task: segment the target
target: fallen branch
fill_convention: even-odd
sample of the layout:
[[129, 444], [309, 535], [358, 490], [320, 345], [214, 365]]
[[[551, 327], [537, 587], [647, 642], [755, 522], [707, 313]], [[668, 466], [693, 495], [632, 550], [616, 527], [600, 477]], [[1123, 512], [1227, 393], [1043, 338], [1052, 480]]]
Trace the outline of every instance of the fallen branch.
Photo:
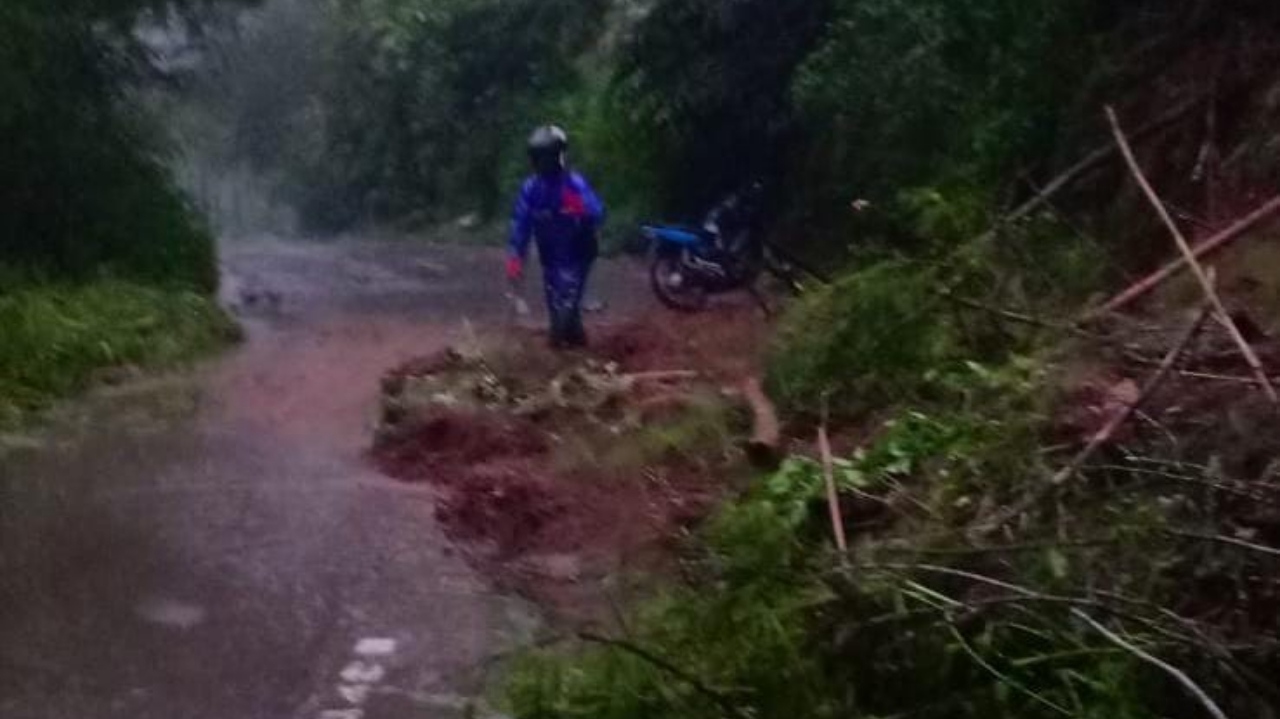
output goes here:
[[[1276, 196], [1252, 212], [1211, 237], [1199, 243], [1191, 250], [1194, 257], [1201, 258], [1223, 247], [1237, 239], [1261, 223], [1280, 212], [1280, 196]], [[1170, 262], [1141, 280], [1133, 284], [1101, 306], [1088, 313], [1087, 320], [1117, 311], [1143, 296], [1172, 276], [1189, 266], [1185, 256]]]
[[1092, 458], [1137, 411], [1161, 385], [1188, 346], [1199, 333], [1209, 314], [1210, 307], [1206, 303], [1178, 341], [1165, 356], [1157, 369], [1146, 382], [1133, 402], [1127, 404], [1123, 410], [1114, 414], [1108, 422], [1096, 432], [1083, 449], [1065, 466], [1056, 473], [1045, 485], [976, 526], [969, 533], [971, 537], [982, 537], [1000, 529], [1008, 522], [1042, 501], [1045, 496], [1074, 477], [1085, 464]]
[[1275, 491], [1280, 490], [1280, 487], [1268, 485], [1256, 485], [1249, 483], [1232, 484], [1168, 471], [1119, 465], [1093, 465], [1086, 470], [1113, 471], [1161, 480], [1182, 483], [1232, 495], [1253, 501], [1274, 506], [1280, 506], [1280, 499], [1269, 497], [1266, 494], [1248, 491], [1256, 486], [1260, 489]]
[[968, 571], [945, 566], [924, 563], [916, 564], [888, 563], [859, 564], [861, 568], [876, 570], [901, 571], [920, 571], [965, 579], [1009, 591], [1026, 598], [1042, 598], [1049, 597], [1066, 600], [1070, 598], [1057, 595], [1048, 595], [1030, 588], [1014, 584], [992, 577]]
[[646, 382], [670, 382], [696, 379], [700, 376], [700, 372], [693, 370], [664, 370], [662, 371], [654, 371], [642, 372], [620, 375], [618, 381], [628, 384], [634, 384]]
[[991, 314], [1014, 322], [1056, 331], [1102, 340], [1102, 336], [1082, 328], [1075, 324], [1043, 319], [1032, 315], [1003, 308], [969, 298], [957, 295], [945, 289], [939, 292], [945, 298], [959, 305]]
[[743, 398], [747, 401], [751, 409], [753, 418], [753, 434], [747, 445], [747, 455], [752, 464], [764, 468], [775, 468], [780, 460], [781, 448], [781, 430], [776, 409], [765, 393], [758, 379], [752, 378], [745, 382], [742, 389]]
[[[1175, 369], [1172, 373], [1185, 378], [1237, 384], [1257, 385], [1257, 378], [1251, 376], [1231, 375], [1187, 369]], [[1160, 360], [1144, 356], [1130, 349], [1123, 352], [1124, 359], [1135, 364], [1154, 367], [1159, 366]], [[1272, 375], [1270, 379], [1272, 383], [1280, 382], [1280, 376]], [[1202, 361], [1206, 360], [1205, 356], [1200, 356], [1195, 359]], [[1231, 354], [1239, 354], [1234, 349]]]
[[834, 476], [834, 461], [829, 439], [827, 427], [827, 414], [826, 403], [824, 399], [823, 419], [819, 426], [817, 439], [822, 461], [822, 467], [833, 534], [842, 561], [846, 561], [848, 547], [843, 518], [839, 502], [839, 495]]
[[985, 546], [944, 548], [913, 547], [888, 547], [878, 550], [891, 554], [910, 554], [920, 556], [953, 557], [968, 557], [999, 554], [1015, 554], [1051, 550], [1074, 549], [1087, 549], [1118, 544], [1123, 540], [1118, 537], [1101, 537], [1092, 539], [1070, 540], [1061, 540]]
[[[1230, 375], [1189, 370], [1177, 370], [1175, 373], [1180, 376], [1192, 379], [1221, 382], [1235, 384], [1240, 384], [1257, 385], [1257, 380], [1253, 377]], [[1272, 382], [1280, 381], [1280, 377], [1271, 377]]]
[[[1072, 184], [1076, 179], [1108, 161], [1115, 154], [1117, 147], [1109, 144], [1098, 148], [1048, 182], [1036, 195], [999, 220], [996, 225], [978, 238], [982, 241], [996, 235], [1003, 226], [1019, 221], [1046, 204], [1059, 192]], [[1202, 95], [1186, 101], [1137, 129], [1133, 134], [1135, 140], [1143, 139], [1158, 132], [1175, 123], [1205, 100]]]
[[1070, 717], [1075, 716], [1071, 711], [1046, 698], [999, 670], [981, 655], [964, 636], [953, 623], [949, 623], [950, 634], [966, 654], [981, 668], [993, 676], [997, 681], [1047, 707], [1064, 716]]
[[1197, 541], [1223, 544], [1275, 557], [1280, 557], [1280, 549], [1221, 535], [1204, 534], [1182, 530], [1164, 529], [1163, 532], [1171, 536]]
[[701, 695], [711, 701], [728, 715], [745, 719], [750, 719], [751, 715], [737, 705], [724, 694], [713, 689], [693, 675], [630, 641], [611, 638], [589, 632], [581, 632], [577, 634], [581, 640], [620, 650], [632, 655], [671, 675], [688, 685]]
[[1078, 608], [1072, 608], [1072, 614], [1088, 624], [1110, 641], [1142, 660], [1159, 668], [1174, 678], [1196, 698], [1215, 719], [1228, 719], [1226, 715], [1212, 698], [1187, 675], [1181, 670], [1138, 647], [1113, 632]]
[[[1187, 378], [1241, 384], [1256, 384], [1257, 380], [1251, 377], [1228, 375], [1187, 370], [1180, 370], [1176, 373]], [[1280, 377], [1271, 377], [1272, 382], [1280, 381]]]
[[[959, 578], [1012, 592], [1015, 596], [965, 602], [965, 606], [971, 609], [1011, 604], [1016, 605], [1019, 601], [1088, 608], [1105, 612], [1119, 618], [1140, 624], [1152, 631], [1181, 644], [1203, 648], [1203, 643], [1194, 636], [1183, 634], [1172, 630], [1153, 619], [1115, 606], [1119, 604], [1136, 609], [1157, 610], [1180, 625], [1194, 629], [1194, 622], [1147, 601], [1109, 592], [1094, 590], [1094, 594], [1111, 602], [1105, 602], [1098, 598], [1044, 593], [1031, 588], [1014, 584], [989, 576], [945, 566], [926, 564], [858, 564], [856, 568], [874, 571], [906, 572], [921, 571]], [[877, 618], [873, 623], [881, 623], [891, 620]]]
[[1260, 360], [1224, 306], [1209, 276], [1199, 262], [1182, 233], [1157, 194], [1150, 184], [1138, 163], [1113, 109], [1107, 106], [1106, 113], [1117, 143], [1132, 174], [1157, 213], [1168, 229], [1187, 263], [1217, 315], [1220, 322], [1226, 327], [1259, 381], [1266, 394], [1273, 404], [1280, 405], [1280, 398], [1267, 376]]

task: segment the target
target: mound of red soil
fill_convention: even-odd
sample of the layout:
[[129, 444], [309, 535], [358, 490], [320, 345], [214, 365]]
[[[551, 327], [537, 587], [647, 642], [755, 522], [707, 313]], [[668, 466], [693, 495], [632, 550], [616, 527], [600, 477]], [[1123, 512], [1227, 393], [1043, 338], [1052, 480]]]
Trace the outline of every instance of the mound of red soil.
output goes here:
[[673, 360], [680, 357], [682, 350], [678, 341], [668, 332], [652, 324], [637, 321], [604, 329], [594, 341], [592, 352], [607, 360], [614, 362], [629, 371], [644, 371], [669, 368]]
[[535, 549], [542, 543], [543, 529], [560, 523], [566, 513], [572, 511], [572, 504], [551, 485], [516, 467], [485, 467], [469, 472], [464, 484], [458, 484], [438, 506], [436, 515], [452, 538], [462, 541], [493, 541], [500, 557], [508, 557]]
[[[467, 410], [440, 407], [423, 417], [400, 418], [404, 423], [382, 433], [371, 454], [381, 471], [402, 481], [430, 483], [443, 491], [434, 514], [448, 535], [463, 544], [469, 556], [500, 583], [540, 602], [564, 616], [582, 618], [606, 606], [596, 584], [579, 580], [614, 572], [621, 566], [649, 571], [670, 561], [672, 544], [710, 511], [726, 490], [720, 458], [697, 462], [675, 457], [654, 459], [650, 466], [619, 469], [587, 466], [565, 467], [552, 451], [565, 439], [601, 433], [600, 412], [590, 421], [572, 411], [517, 416], [500, 407]], [[592, 327], [590, 360], [616, 363], [623, 373], [690, 369], [730, 383], [752, 371], [766, 328], [753, 310], [730, 309], [693, 316], [664, 314], [655, 319]], [[515, 358], [495, 356], [495, 370], [514, 386], [540, 387], [565, 370], [583, 362], [581, 353], [555, 354], [544, 348], [541, 334], [517, 337]], [[675, 420], [688, 405], [680, 392], [656, 383], [640, 387], [627, 399], [648, 423]], [[456, 357], [446, 353], [413, 361], [389, 373], [382, 389], [391, 397], [397, 397], [412, 378], [456, 370]]]
[[693, 314], [667, 314], [658, 320], [640, 320], [601, 328], [593, 337], [592, 352], [604, 359], [615, 362], [628, 372], [635, 372], [675, 369], [694, 369], [724, 380], [738, 381], [761, 372], [759, 364], [769, 337], [769, 324], [760, 320], [758, 307], [747, 305], [721, 307], [709, 312]]
[[704, 467], [674, 466], [640, 476], [591, 476], [580, 470], [569, 476], [556, 471], [546, 459], [551, 442], [547, 428], [532, 420], [519, 420], [491, 412], [455, 412], [443, 410], [375, 446], [372, 457], [384, 473], [406, 482], [428, 482], [446, 490], [436, 514], [448, 533], [457, 540], [491, 542], [503, 558], [530, 552], [620, 551], [661, 538], [699, 519], [716, 498], [715, 482]]
[[406, 481], [446, 482], [457, 476], [469, 474], [467, 468], [473, 465], [505, 459], [537, 456], [548, 450], [547, 438], [537, 427], [491, 412], [458, 412], [442, 410], [400, 429], [380, 441], [373, 453], [376, 463], [387, 475]]

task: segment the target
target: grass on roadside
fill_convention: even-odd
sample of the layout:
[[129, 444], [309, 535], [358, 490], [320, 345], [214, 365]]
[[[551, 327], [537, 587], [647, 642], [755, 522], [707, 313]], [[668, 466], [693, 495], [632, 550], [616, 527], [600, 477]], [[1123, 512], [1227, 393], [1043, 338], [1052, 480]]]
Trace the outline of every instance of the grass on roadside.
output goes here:
[[33, 284], [0, 295], [0, 412], [0, 427], [13, 427], [56, 400], [87, 388], [104, 370], [123, 367], [166, 368], [193, 360], [236, 338], [237, 328], [210, 298], [193, 292], [155, 288], [114, 280], [102, 280], [83, 285]]

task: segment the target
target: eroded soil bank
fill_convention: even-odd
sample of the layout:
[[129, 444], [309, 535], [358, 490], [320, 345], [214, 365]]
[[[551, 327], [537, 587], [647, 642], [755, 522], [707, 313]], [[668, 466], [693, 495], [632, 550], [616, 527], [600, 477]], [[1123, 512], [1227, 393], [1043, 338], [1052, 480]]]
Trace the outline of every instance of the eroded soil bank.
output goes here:
[[552, 353], [536, 328], [511, 328], [401, 365], [384, 377], [382, 425], [370, 456], [390, 476], [412, 484], [433, 487], [441, 496], [435, 515], [447, 533], [465, 547], [471, 560], [504, 587], [531, 598], [568, 623], [607, 621], [628, 592], [643, 591], [644, 577], [677, 570], [681, 540], [729, 492], [739, 488], [750, 474], [743, 447], [752, 427], [742, 396], [742, 384], [755, 376], [769, 325], [755, 307], [732, 301], [708, 314], [679, 316], [660, 309], [623, 320], [607, 319], [595, 323], [591, 348], [577, 353]]

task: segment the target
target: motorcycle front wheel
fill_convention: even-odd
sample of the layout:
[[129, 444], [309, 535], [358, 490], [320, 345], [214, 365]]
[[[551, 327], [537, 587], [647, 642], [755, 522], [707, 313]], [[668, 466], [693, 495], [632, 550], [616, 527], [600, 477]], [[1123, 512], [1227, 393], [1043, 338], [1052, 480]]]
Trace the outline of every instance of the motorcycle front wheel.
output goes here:
[[650, 276], [653, 290], [661, 302], [672, 309], [685, 312], [695, 312], [704, 309], [708, 300], [708, 294], [704, 285], [684, 265], [679, 253], [663, 252], [655, 256], [650, 268]]

